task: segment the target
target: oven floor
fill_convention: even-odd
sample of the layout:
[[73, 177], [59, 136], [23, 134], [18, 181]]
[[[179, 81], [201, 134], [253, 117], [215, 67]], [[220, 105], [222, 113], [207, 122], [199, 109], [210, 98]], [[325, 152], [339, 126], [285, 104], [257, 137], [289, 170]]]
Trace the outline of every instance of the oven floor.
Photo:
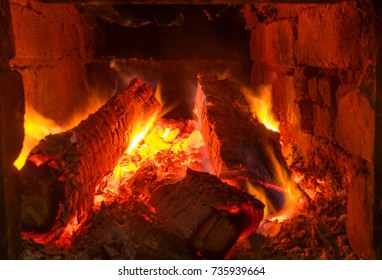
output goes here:
[[[346, 236], [346, 190], [337, 189], [334, 185], [331, 191], [320, 192], [320, 184], [316, 180], [306, 179], [299, 183], [305, 190], [313, 189], [317, 191], [315, 197], [311, 201], [309, 205], [305, 204], [293, 217], [280, 223], [276, 221], [263, 222], [257, 231], [248, 238], [238, 243], [230, 254], [229, 259], [265, 259], [282, 260], [305, 259], [331, 259], [337, 260], [358, 259], [357, 255], [353, 253]], [[191, 259], [192, 255], [186, 253], [187, 249], [182, 247], [182, 243], [177, 241], [167, 243], [168, 239], [175, 238], [171, 234], [165, 236], [155, 228], [148, 228], [146, 223], [135, 216], [131, 211], [145, 212], [144, 207], [124, 201], [119, 201], [107, 206], [108, 214], [105, 214], [105, 209], [101, 208], [92, 218], [92, 226], [86, 225], [75, 238], [72, 245], [64, 248], [44, 246], [31, 240], [24, 240], [24, 249], [20, 257], [22, 259], [143, 259], [155, 258], [172, 259], [180, 258]], [[158, 246], [167, 250], [160, 257], [155, 251]], [[140, 227], [138, 235], [131, 235], [131, 228]], [[107, 219], [107, 224], [99, 221]], [[139, 239], [139, 235], [144, 236], [144, 240]], [[107, 233], [111, 228], [114, 233]], [[331, 189], [325, 186], [325, 190]], [[171, 244], [176, 244], [176, 248]]]

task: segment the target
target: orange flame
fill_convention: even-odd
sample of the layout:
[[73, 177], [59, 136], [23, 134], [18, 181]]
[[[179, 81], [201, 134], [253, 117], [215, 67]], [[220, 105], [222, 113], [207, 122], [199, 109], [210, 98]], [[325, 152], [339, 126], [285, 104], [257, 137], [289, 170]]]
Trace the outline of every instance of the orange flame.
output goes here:
[[267, 146], [266, 149], [267, 154], [271, 161], [274, 168], [272, 168], [281, 184], [281, 190], [280, 195], [284, 195], [284, 201], [283, 206], [281, 210], [277, 211], [275, 206], [272, 202], [267, 196], [265, 192], [263, 187], [255, 185], [250, 182], [247, 182], [247, 191], [258, 199], [263, 202], [265, 206], [264, 211], [264, 218], [272, 221], [276, 221], [281, 222], [293, 216], [297, 208], [297, 205], [302, 202], [302, 194], [296, 182], [297, 180], [292, 173], [292, 176], [280, 163], [275, 156], [273, 150], [271, 146]]
[[276, 132], [279, 132], [279, 127], [280, 123], [275, 118], [272, 112], [272, 85], [265, 85], [259, 87], [258, 92], [258, 96], [254, 95], [251, 89], [244, 87], [242, 88], [243, 93], [250, 105], [253, 113], [259, 120], [261, 122], [269, 129]]
[[[106, 187], [103, 188], [101, 194], [95, 196], [94, 203], [96, 208], [106, 199], [105, 195], [113, 194], [117, 194], [121, 181], [125, 181], [132, 177], [135, 171], [139, 169], [144, 162], [155, 162], [156, 165], [165, 165], [165, 162], [180, 160], [182, 167], [185, 171], [187, 166], [195, 163], [198, 159], [194, 156], [188, 156], [184, 157], [183, 154], [190, 154], [204, 145], [203, 139], [200, 131], [195, 130], [196, 125], [191, 126], [193, 131], [181, 132], [181, 128], [187, 130], [184, 126], [185, 124], [187, 128], [187, 121], [182, 121], [178, 122], [168, 120], [166, 121], [160, 118], [166, 114], [176, 106], [176, 103], [165, 108], [162, 105], [162, 111], [154, 115], [145, 123], [142, 121], [138, 122], [133, 129], [131, 139], [128, 147], [123, 155], [114, 169], [110, 178], [105, 177]], [[158, 81], [155, 93], [156, 99], [164, 106], [161, 89], [161, 85]], [[118, 71], [121, 76], [127, 79], [117, 64], [113, 60], [109, 66]], [[166, 152], [171, 154], [169, 160], [163, 158], [161, 163], [156, 159]], [[177, 175], [181, 176], [182, 172]], [[192, 124], [191, 120], [188, 124]]]
[[289, 173], [280, 163], [277, 159], [272, 148], [273, 147], [268, 146], [266, 150], [271, 161], [273, 165], [273, 169], [275, 172], [282, 186], [286, 193], [286, 201], [284, 206], [282, 210], [274, 217], [270, 220], [277, 220], [281, 222], [288, 218], [292, 216], [295, 210], [297, 205], [302, 197], [302, 194], [296, 182], [293, 173], [291, 176]]
[[264, 210], [264, 218], [267, 219], [274, 216], [277, 212], [275, 209], [275, 207], [266, 194], [264, 188], [261, 187], [248, 181], [246, 183], [247, 192], [252, 195], [259, 200], [265, 205]]
[[61, 127], [54, 121], [52, 119], [46, 118], [40, 114], [30, 107], [26, 107], [25, 115], [24, 120], [24, 126], [25, 134], [22, 151], [19, 156], [14, 163], [15, 167], [20, 170], [24, 165], [29, 154], [33, 147], [37, 145], [39, 141], [49, 134], [53, 134], [61, 132], [64, 129]]
[[[302, 196], [301, 192], [295, 180], [277, 159], [273, 149], [271, 146], [267, 146], [266, 149], [267, 154], [273, 165], [273, 170], [281, 184], [282, 189], [284, 190], [285, 202], [282, 209], [277, 212], [274, 205], [266, 195], [264, 189], [249, 182], [247, 182], [247, 191], [251, 194], [255, 196], [265, 204], [264, 214], [265, 218], [272, 221], [277, 220], [280, 222], [292, 216]], [[280, 123], [274, 117], [272, 110], [272, 88], [270, 85], [264, 86], [265, 85], [259, 87], [258, 92], [258, 96], [254, 96], [253, 92], [248, 88], [243, 87], [242, 91], [250, 105], [252, 112], [257, 118], [261, 122], [270, 130], [277, 132], [279, 132], [279, 127]]]
[[161, 171], [159, 176], [166, 178], [168, 176], [172, 178], [177, 177], [182, 177], [185, 173], [188, 166], [202, 171], [203, 167], [203, 163], [201, 158], [202, 150], [205, 146], [201, 132], [196, 129], [196, 123], [193, 121], [178, 121], [159, 119], [153, 117], [146, 126], [138, 126], [141, 130], [137, 129], [134, 133], [135, 135], [132, 139], [132, 143], [126, 151], [113, 171], [111, 178], [105, 178], [107, 182], [107, 186], [100, 195], [95, 196], [95, 206], [99, 207], [100, 203], [106, 199], [105, 194], [113, 193], [117, 194], [121, 182], [127, 180], [145, 163], [149, 163], [158, 167]]
[[104, 101], [99, 98], [96, 94], [92, 94], [87, 101], [85, 108], [74, 113], [72, 117], [66, 121], [64, 125], [59, 125], [53, 120], [44, 116], [31, 107], [27, 105], [25, 109], [24, 122], [24, 133], [25, 133], [22, 151], [19, 156], [14, 162], [14, 166], [19, 170], [23, 167], [30, 152], [39, 142], [43, 138], [50, 134], [57, 134], [72, 128], [77, 125], [91, 113], [95, 112], [97, 109], [103, 105]]

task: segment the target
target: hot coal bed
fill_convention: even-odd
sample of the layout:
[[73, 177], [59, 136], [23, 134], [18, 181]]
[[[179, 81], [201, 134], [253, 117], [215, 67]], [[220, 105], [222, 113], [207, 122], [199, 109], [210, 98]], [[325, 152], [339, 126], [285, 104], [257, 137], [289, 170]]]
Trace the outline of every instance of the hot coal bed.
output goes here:
[[381, 3], [372, 0], [326, 1], [303, 0], [257, 1], [213, 1], [207, 4], [196, 0], [186, 4], [171, 0], [143, 4], [140, 0], [122, 1], [7, 0], [0, 3], [0, 94], [1, 98], [0, 113], [0, 256], [4, 259], [380, 259], [382, 255], [381, 184], [381, 82], [380, 26]]

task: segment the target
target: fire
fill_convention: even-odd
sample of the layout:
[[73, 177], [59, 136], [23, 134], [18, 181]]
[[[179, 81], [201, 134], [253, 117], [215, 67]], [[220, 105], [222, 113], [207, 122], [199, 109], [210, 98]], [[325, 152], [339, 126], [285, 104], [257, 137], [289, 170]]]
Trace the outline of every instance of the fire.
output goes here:
[[107, 183], [101, 194], [95, 197], [95, 206], [98, 207], [102, 201], [107, 200], [106, 195], [111, 193], [118, 194], [118, 188], [130, 179], [138, 169], [146, 165], [156, 166], [158, 169], [158, 180], [168, 178], [179, 178], [184, 177], [187, 167], [193, 168], [201, 171], [203, 163], [201, 154], [206, 153], [203, 149], [205, 146], [201, 132], [196, 129], [196, 122], [191, 120], [184, 120], [178, 121], [153, 118], [146, 126], [141, 126], [141, 131], [137, 130], [129, 147], [124, 154], [115, 168], [111, 177], [106, 179]]
[[[148, 122], [138, 122], [132, 132], [127, 149], [112, 172], [104, 178], [102, 182], [97, 188], [94, 200], [95, 208], [99, 208], [102, 203], [115, 199], [115, 195], [122, 189], [128, 191], [130, 181], [139, 169], [144, 170], [145, 167], [151, 167], [155, 170], [158, 182], [165, 179], [178, 179], [185, 176], [187, 168], [211, 173], [210, 168], [206, 168], [209, 158], [202, 134], [198, 129], [197, 120], [169, 120], [161, 118], [168, 110], [164, 109], [163, 111], [152, 116]], [[273, 171], [281, 185], [274, 187], [282, 198], [282, 208], [272, 200], [266, 190], [266, 186], [247, 181], [247, 191], [265, 204], [264, 218], [272, 221], [276, 220], [280, 222], [290, 217], [294, 213], [295, 209], [301, 198], [301, 193], [292, 175], [278, 161], [271, 146], [267, 146], [266, 151], [272, 165]], [[89, 109], [73, 118], [67, 126], [59, 126], [53, 121], [40, 115], [31, 108], [27, 108], [25, 118], [25, 127], [26, 135], [23, 150], [14, 165], [21, 169], [30, 151], [38, 142], [48, 134], [59, 133], [76, 125], [95, 108]], [[253, 114], [270, 130], [279, 132], [279, 123], [272, 114], [272, 87], [264, 86], [259, 89], [259, 94], [256, 98], [249, 89], [243, 88], [243, 93], [250, 104]], [[76, 220], [72, 220], [65, 229], [63, 234], [65, 238], [70, 237], [80, 226]], [[163, 103], [160, 84], [158, 83], [155, 95]]]
[[286, 194], [285, 199], [285, 203], [283, 209], [274, 217], [270, 220], [277, 220], [280, 222], [292, 216], [295, 210], [297, 205], [302, 197], [302, 194], [296, 182], [293, 174], [289, 174], [286, 169], [282, 166], [275, 156], [273, 151], [271, 147], [267, 147], [267, 151], [268, 155], [271, 160], [273, 165], [273, 169], [276, 173], [279, 180]]
[[[283, 196], [284, 200], [283, 205], [281, 210], [277, 210], [274, 204], [267, 195], [263, 187], [247, 182], [247, 190], [250, 194], [254, 195], [265, 204], [264, 215], [266, 219], [273, 220], [277, 220], [280, 222], [292, 216], [302, 196], [301, 192], [293, 176], [280, 163], [277, 159], [271, 146], [267, 146], [266, 149], [267, 154], [273, 166], [273, 171], [281, 183], [281, 187], [283, 191], [278, 195]], [[264, 85], [258, 88], [259, 95], [256, 97], [249, 88], [243, 88], [243, 93], [250, 105], [253, 113], [261, 123], [262, 123], [270, 130], [277, 132], [279, 132], [279, 127], [280, 123], [274, 117], [272, 110], [272, 88], [270, 85], [264, 86]]]
[[259, 92], [258, 96], [255, 96], [252, 91], [253, 90], [243, 87], [243, 93], [250, 105], [252, 111], [261, 122], [270, 130], [277, 132], [279, 132], [279, 125], [280, 125], [279, 121], [275, 119], [274, 115], [272, 112], [272, 85], [264, 85], [259, 87], [258, 92]]
[[133, 136], [129, 146], [127, 150], [128, 154], [132, 152], [145, 137], [148, 132], [152, 127], [156, 119], [156, 117], [151, 117], [149, 121], [144, 127], [143, 129], [140, 127], [136, 128], [136, 131], [133, 132]]
[[73, 116], [62, 125], [59, 125], [53, 120], [44, 116], [31, 107], [27, 105], [25, 109], [24, 122], [24, 133], [25, 133], [22, 151], [19, 156], [14, 162], [14, 166], [19, 170], [23, 167], [30, 152], [39, 142], [43, 138], [50, 134], [55, 134], [63, 132], [74, 127], [79, 124], [79, 122], [86, 118], [90, 114], [96, 111], [100, 107], [102, 106], [105, 101], [100, 99], [97, 95], [93, 93], [89, 98], [86, 103], [84, 108], [80, 110], [73, 114]]
[[275, 207], [271, 201], [267, 196], [263, 187], [260, 186], [249, 181], [247, 181], [246, 184], [247, 192], [255, 197], [264, 203], [265, 207], [264, 208], [264, 216], [266, 219], [274, 216], [277, 212], [275, 208]]
[[22, 151], [19, 156], [14, 163], [17, 169], [21, 169], [23, 167], [28, 156], [33, 147], [36, 146], [41, 139], [50, 134], [60, 133], [64, 129], [51, 119], [45, 117], [40, 114], [30, 107], [26, 107], [25, 115], [24, 120], [24, 126], [25, 134]]
[[[181, 177], [186, 173], [186, 168], [191, 166], [195, 169], [203, 169], [200, 157], [202, 153], [206, 154], [206, 151], [201, 151], [205, 145], [200, 131], [196, 129], [196, 122], [191, 120], [183, 120], [177, 121], [161, 119], [161, 117], [174, 108], [176, 104], [165, 107], [162, 96], [161, 85], [158, 81], [155, 93], [155, 97], [162, 105], [162, 111], [151, 117], [147, 123], [139, 122], [134, 128], [129, 145], [125, 152], [114, 169], [111, 176], [105, 176], [103, 187], [97, 186], [98, 193], [94, 200], [95, 208], [98, 208], [103, 201], [108, 201], [108, 195], [118, 194], [120, 186], [129, 180], [134, 174], [139, 169], [145, 164], [155, 165], [161, 170], [160, 175], [164, 177], [169, 176]], [[123, 73], [119, 71], [118, 65], [113, 61], [109, 66], [116, 70], [124, 77]], [[207, 157], [206, 155], [201, 157]]]
[[293, 216], [297, 208], [298, 204], [302, 202], [302, 194], [295, 180], [293, 175], [289, 175], [287, 171], [283, 168], [274, 155], [273, 151], [270, 147], [266, 150], [273, 164], [273, 168], [281, 184], [281, 188], [273, 187], [270, 190], [276, 198], [271, 199], [269, 194], [265, 190], [271, 186], [266, 186], [253, 182], [247, 181], [246, 184], [247, 192], [254, 196], [258, 199], [263, 202], [265, 206], [264, 211], [264, 219], [268, 220], [281, 222]]

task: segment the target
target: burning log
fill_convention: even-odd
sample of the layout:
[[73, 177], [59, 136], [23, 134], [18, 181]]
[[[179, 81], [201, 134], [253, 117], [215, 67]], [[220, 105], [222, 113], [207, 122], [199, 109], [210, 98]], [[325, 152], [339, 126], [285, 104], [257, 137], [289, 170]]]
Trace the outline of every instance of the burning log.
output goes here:
[[154, 207], [156, 215], [170, 228], [179, 235], [182, 239], [187, 240], [190, 246], [196, 254], [204, 258], [219, 259], [225, 257], [237, 241], [244, 239], [250, 235], [257, 228], [263, 217], [264, 204], [252, 196], [240, 191], [235, 188], [224, 183], [215, 176], [207, 173], [198, 172], [188, 169], [186, 177], [178, 182], [162, 185], [149, 192], [149, 204]]
[[159, 112], [161, 106], [152, 94], [152, 90], [147, 84], [143, 84], [140, 80], [134, 78], [126, 89], [116, 94], [103, 106], [95, 113], [90, 115], [77, 126], [67, 132], [48, 136], [44, 139], [31, 151], [21, 172], [24, 183], [22, 195], [22, 214], [23, 228], [28, 231], [45, 232], [54, 232], [63, 228], [73, 219], [82, 222], [86, 217], [93, 204], [95, 187], [106, 174], [112, 170], [121, 156], [131, 143], [132, 134], [138, 125], [144, 125]]
[[196, 259], [195, 255], [191, 252], [186, 242], [174, 233], [169, 231], [144, 204], [135, 202], [128, 199], [125, 201], [115, 201], [109, 205], [103, 205], [92, 220], [89, 227], [85, 223], [83, 228], [75, 239], [73, 243], [72, 251], [77, 251], [82, 254], [87, 252], [89, 259], [141, 259], [145, 260], [150, 259]]
[[275, 164], [275, 160], [279, 163], [281, 168], [286, 171], [289, 170], [281, 153], [280, 139], [279, 134], [266, 128], [253, 114], [249, 105], [241, 91], [241, 87], [237, 84], [228, 80], [218, 80], [216, 76], [202, 75], [198, 75], [198, 87], [195, 104], [200, 122], [201, 126], [201, 131], [217, 176], [223, 179], [231, 179], [242, 177], [254, 180], [265, 185], [281, 186], [282, 184], [276, 170]]

